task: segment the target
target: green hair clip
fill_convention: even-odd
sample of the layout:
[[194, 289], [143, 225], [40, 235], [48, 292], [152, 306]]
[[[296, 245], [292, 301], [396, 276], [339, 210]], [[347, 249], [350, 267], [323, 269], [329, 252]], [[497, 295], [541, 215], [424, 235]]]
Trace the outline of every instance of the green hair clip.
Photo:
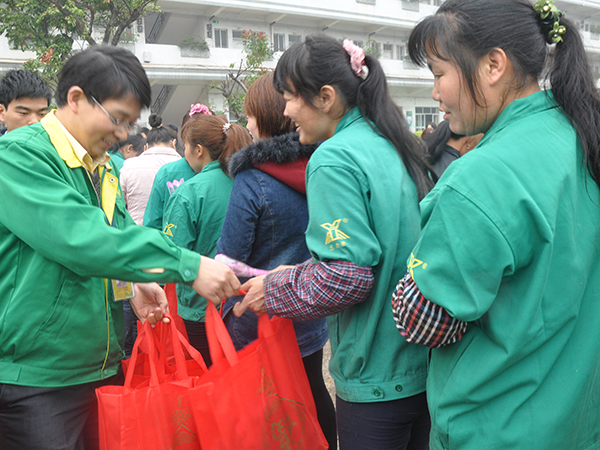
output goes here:
[[562, 35], [566, 34], [566, 27], [560, 24], [560, 19], [564, 16], [564, 12], [560, 11], [553, 3], [553, 0], [537, 0], [534, 5], [535, 11], [539, 14], [544, 31], [547, 35], [546, 39], [548, 43], [555, 44], [563, 41]]

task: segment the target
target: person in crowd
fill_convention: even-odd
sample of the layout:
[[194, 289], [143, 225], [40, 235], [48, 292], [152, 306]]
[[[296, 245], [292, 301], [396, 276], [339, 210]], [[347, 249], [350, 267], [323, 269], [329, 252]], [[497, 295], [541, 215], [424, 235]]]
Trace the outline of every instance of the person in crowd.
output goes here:
[[429, 122], [425, 128], [422, 132], [420, 137], [422, 138], [420, 139], [424, 139], [432, 132], [436, 130], [437, 124], [434, 122]]
[[133, 135], [129, 135], [126, 140], [115, 143], [109, 153], [111, 160], [120, 171], [126, 159], [127, 159], [141, 155], [144, 150], [146, 139], [140, 134]]
[[184, 156], [184, 145], [183, 147], [182, 141], [179, 134], [179, 127], [176, 125], [172, 123], [167, 123], [169, 124], [164, 125], [174, 130], [177, 137], [175, 145], [175, 149], [178, 154], [182, 157]]
[[445, 449], [563, 449], [580, 450], [600, 447], [600, 382], [600, 329], [596, 323], [600, 310], [600, 100], [576, 23], [567, 20], [551, 1], [499, 0], [446, 0], [435, 14], [419, 23], [409, 37], [409, 55], [420, 66], [429, 65], [435, 78], [432, 94], [454, 133], [465, 135], [485, 134], [476, 148], [450, 165], [430, 194], [421, 203], [423, 229], [410, 257], [409, 270], [393, 296], [393, 312], [403, 338], [432, 347], [427, 389], [432, 420], [431, 449]]
[[[272, 270], [283, 264], [299, 264], [311, 258], [304, 237], [308, 219], [305, 178], [306, 165], [317, 144], [301, 145], [298, 133], [289, 133], [294, 129], [290, 118], [284, 116], [285, 102], [273, 85], [273, 73], [262, 76], [253, 83], [246, 94], [244, 108], [248, 121], [247, 127], [256, 141], [234, 155], [229, 163], [229, 172], [234, 181], [220, 239], [217, 244], [217, 254], [221, 253], [256, 268], [267, 270]], [[323, 348], [328, 338], [326, 319], [293, 322], [298, 343], [317, 409], [319, 422], [332, 450], [337, 449], [337, 436], [334, 406], [324, 382], [322, 370]], [[227, 300], [223, 308], [224, 320], [237, 350], [257, 339], [257, 316], [248, 310], [238, 319], [231, 310], [240, 297], [234, 297]]]
[[434, 174], [439, 178], [449, 165], [453, 161], [470, 151], [476, 146], [483, 136], [481, 133], [473, 136], [464, 136], [458, 135], [452, 132], [448, 121], [444, 120], [438, 124], [435, 130], [427, 135], [424, 140], [428, 150], [429, 161], [432, 166]]
[[[144, 216], [143, 225], [158, 229], [162, 229], [163, 216], [165, 207], [169, 198], [177, 188], [185, 181], [196, 175], [196, 171], [191, 167], [196, 165], [196, 159], [197, 153], [185, 152], [184, 157], [177, 161], [166, 164], [160, 168], [156, 174], [148, 200]], [[190, 109], [184, 116], [182, 122], [182, 129], [188, 120], [198, 114], [214, 115], [209, 108], [200, 103], [192, 104]]]
[[0, 129], [0, 137], [7, 132], [24, 126], [39, 122], [50, 110], [50, 103], [52, 99], [52, 93], [50, 87], [34, 72], [23, 69], [9, 71], [0, 82], [0, 122], [5, 123], [5, 127]]
[[296, 124], [302, 145], [324, 141], [310, 158], [305, 172], [309, 217], [305, 240], [313, 259], [300, 265], [249, 280], [241, 288], [249, 293], [233, 309], [238, 316], [247, 308], [260, 314], [266, 312], [299, 320], [327, 317], [332, 349], [330, 371], [335, 383], [338, 434], [340, 449], [428, 449], [429, 421], [425, 388], [428, 349], [399, 339], [389, 311], [389, 299], [418, 236], [420, 219], [418, 202], [432, 186], [423, 144], [410, 130], [401, 110], [390, 97], [384, 73], [378, 61], [347, 40], [342, 44], [332, 37], [317, 34], [293, 45], [281, 56], [274, 74], [274, 85], [286, 101], [285, 114]]
[[152, 128], [148, 133], [144, 151], [140, 157], [125, 161], [121, 170], [121, 186], [127, 209], [136, 224], [143, 225], [144, 215], [156, 173], [163, 165], [182, 159], [176, 150], [177, 132], [170, 127], [163, 126], [162, 119], [159, 115], [153, 114], [149, 117], [149, 123]]
[[149, 128], [147, 127], [140, 127], [137, 134], [140, 134], [145, 139], [147, 138], [147, 134], [149, 130]]
[[228, 266], [175, 245], [159, 231], [136, 226], [127, 213], [117, 178], [107, 153], [115, 142], [126, 139], [140, 114], [141, 108], [150, 106], [151, 87], [140, 61], [130, 51], [114, 46], [95, 46], [76, 54], [66, 62], [59, 76], [56, 98], [58, 109], [45, 116], [40, 122], [9, 133], [0, 139], [0, 192], [0, 324], [0, 448], [7, 450], [35, 449], [88, 450], [98, 449], [97, 386], [122, 383], [121, 361], [123, 357], [123, 312], [119, 300], [133, 295], [131, 302], [140, 318], [155, 322], [162, 319], [167, 305], [166, 297], [156, 282], [188, 282], [203, 296], [213, 301], [233, 295], [239, 291], [239, 282]]
[[[168, 200], [163, 219], [163, 232], [172, 239], [174, 243], [202, 255], [214, 257], [216, 252], [216, 243], [220, 236], [233, 182], [228, 176], [227, 167], [228, 160], [233, 154], [251, 141], [249, 133], [240, 125], [230, 124], [223, 115], [195, 114], [184, 126], [182, 131], [186, 155], [197, 175], [180, 186]], [[198, 294], [189, 284], [177, 283], [178, 313], [183, 319], [190, 343], [201, 353], [207, 365], [211, 364], [205, 325], [206, 299]]]

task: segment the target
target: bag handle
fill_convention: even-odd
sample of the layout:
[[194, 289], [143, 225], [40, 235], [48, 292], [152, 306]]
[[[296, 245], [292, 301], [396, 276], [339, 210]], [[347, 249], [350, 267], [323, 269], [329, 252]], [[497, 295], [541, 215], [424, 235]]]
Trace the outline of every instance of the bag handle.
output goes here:
[[278, 321], [283, 319], [275, 317], [270, 318], [268, 314], [264, 314], [258, 318], [258, 336], [264, 338], [272, 336], [276, 333], [275, 326], [273, 325], [273, 321]]
[[145, 341], [149, 351], [150, 381], [150, 385], [154, 386], [159, 384], [155, 363], [156, 357], [156, 350], [153, 336], [149, 332], [149, 327], [151, 331], [150, 324], [146, 321], [141, 328], [141, 333], [136, 340], [133, 347], [132, 354], [125, 379], [124, 387], [131, 388], [132, 381], [136, 366], [138, 355], [142, 353], [139, 347]]
[[206, 310], [206, 329], [210, 352], [213, 363], [219, 361], [226, 359], [231, 366], [236, 365], [239, 360], [238, 356], [230, 336], [221, 317], [218, 312], [214, 304], [208, 302]]
[[[157, 330], [151, 327], [147, 321], [141, 327], [142, 332], [136, 341], [133, 348], [132, 355], [126, 376], [125, 387], [130, 388], [135, 370], [138, 354], [142, 353], [139, 347], [145, 342], [148, 349], [150, 373], [150, 386], [157, 386], [165, 379], [166, 352], [164, 348], [164, 344], [165, 340], [157, 337]], [[161, 324], [161, 331], [163, 331], [164, 327], [168, 327], [170, 331], [174, 357], [176, 362], [176, 375], [177, 379], [182, 380], [188, 377], [187, 365], [183, 348], [187, 351], [191, 358], [196, 361], [205, 372], [209, 371], [201, 355], [189, 342], [177, 328], [171, 316], [167, 313], [165, 316], [170, 319], [170, 324]], [[161, 378], [158, 377], [158, 365], [161, 369]], [[159, 352], [157, 347], [162, 347]]]
[[205, 372], [209, 371], [199, 351], [195, 349], [177, 328], [172, 316], [168, 313], [164, 315], [170, 320], [168, 326], [171, 331], [171, 337], [177, 370], [177, 379], [184, 379], [188, 377], [187, 367], [183, 348], [187, 351], [191, 358], [196, 361]]

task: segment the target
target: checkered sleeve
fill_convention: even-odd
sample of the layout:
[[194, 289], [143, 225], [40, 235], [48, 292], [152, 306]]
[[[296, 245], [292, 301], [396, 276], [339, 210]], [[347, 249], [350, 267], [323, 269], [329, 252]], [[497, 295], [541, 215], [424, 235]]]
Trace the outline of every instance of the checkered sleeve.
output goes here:
[[265, 304], [269, 312], [276, 315], [297, 320], [307, 320], [325, 317], [339, 312], [367, 299], [374, 283], [374, 278], [371, 266], [361, 266], [345, 261], [312, 262], [308, 261], [293, 268], [272, 273], [267, 276], [264, 283], [265, 295]]
[[392, 296], [392, 306], [395, 323], [401, 334], [408, 342], [424, 345], [433, 348], [440, 347], [454, 343], [461, 339], [467, 327], [467, 323], [452, 317], [444, 308], [429, 301], [422, 295], [410, 274], [408, 272], [399, 282]]

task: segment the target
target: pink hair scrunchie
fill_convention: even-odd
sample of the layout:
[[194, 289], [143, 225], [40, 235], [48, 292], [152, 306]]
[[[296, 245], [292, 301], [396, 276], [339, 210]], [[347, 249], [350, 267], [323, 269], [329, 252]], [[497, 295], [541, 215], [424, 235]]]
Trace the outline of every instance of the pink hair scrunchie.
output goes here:
[[212, 115], [208, 107], [200, 103], [196, 103], [191, 105], [189, 113], [189, 117], [193, 117], [193, 115], [198, 114]]
[[346, 52], [350, 55], [350, 61], [351, 67], [356, 76], [361, 77], [365, 75], [365, 72], [363, 68], [365, 64], [365, 55], [364, 50], [356, 45], [350, 39], [345, 39], [343, 42], [343, 47]]

